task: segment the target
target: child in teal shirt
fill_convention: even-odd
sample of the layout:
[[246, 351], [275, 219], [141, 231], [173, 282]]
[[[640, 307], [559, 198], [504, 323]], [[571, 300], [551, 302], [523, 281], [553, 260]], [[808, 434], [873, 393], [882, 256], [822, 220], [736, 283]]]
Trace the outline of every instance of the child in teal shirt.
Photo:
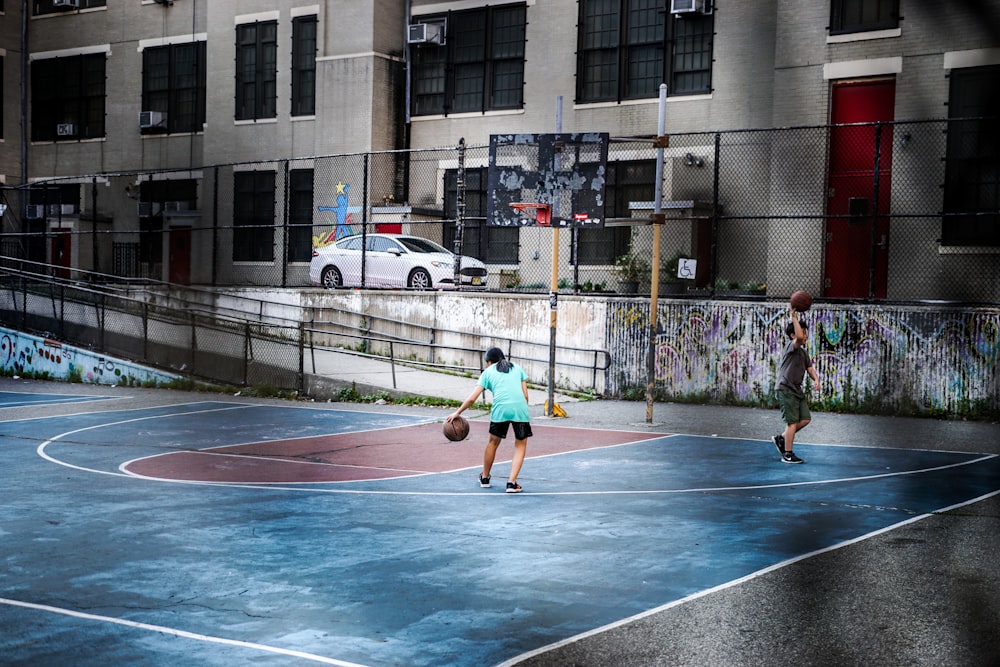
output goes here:
[[515, 450], [506, 487], [506, 493], [520, 493], [522, 489], [517, 480], [526, 452], [527, 438], [532, 436], [528, 403], [527, 376], [522, 368], [506, 359], [501, 349], [493, 347], [486, 352], [485, 358], [487, 366], [480, 376], [476, 388], [455, 412], [445, 419], [449, 423], [479, 399], [484, 390], [489, 390], [493, 397], [488, 441], [484, 454], [484, 465], [479, 477], [480, 487], [490, 488], [490, 473], [498, 447], [512, 426], [515, 438]]

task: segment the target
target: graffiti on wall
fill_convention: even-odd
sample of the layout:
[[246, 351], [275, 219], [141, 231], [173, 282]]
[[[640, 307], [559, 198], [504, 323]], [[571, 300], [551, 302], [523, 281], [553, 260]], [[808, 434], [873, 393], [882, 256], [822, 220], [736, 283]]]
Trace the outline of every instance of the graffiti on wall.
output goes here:
[[0, 328], [0, 369], [4, 374], [28, 377], [109, 385], [143, 386], [170, 383], [176, 376], [122, 361], [108, 358], [88, 351], [64, 345], [60, 342]]
[[336, 186], [336, 206], [324, 205], [318, 206], [317, 210], [321, 212], [331, 212], [333, 217], [331, 230], [321, 235], [313, 237], [313, 247], [319, 248], [329, 245], [342, 238], [351, 234], [351, 227], [354, 223], [353, 216], [363, 209], [359, 206], [348, 206], [349, 183], [338, 182]]
[[[816, 403], [828, 409], [978, 416], [1000, 412], [1000, 377], [997, 360], [1000, 349], [1000, 312], [994, 309], [954, 310], [845, 305], [841, 307], [815, 308], [802, 318], [809, 328], [808, 349], [822, 381]], [[718, 400], [765, 406], [771, 404], [778, 360], [787, 340], [784, 330], [789, 320], [785, 308], [763, 304], [720, 302], [669, 303], [660, 308], [654, 351], [654, 385], [668, 397]], [[649, 334], [648, 304], [622, 301], [609, 307], [608, 346], [618, 373], [609, 379], [609, 394], [622, 396], [630, 386], [645, 385]]]

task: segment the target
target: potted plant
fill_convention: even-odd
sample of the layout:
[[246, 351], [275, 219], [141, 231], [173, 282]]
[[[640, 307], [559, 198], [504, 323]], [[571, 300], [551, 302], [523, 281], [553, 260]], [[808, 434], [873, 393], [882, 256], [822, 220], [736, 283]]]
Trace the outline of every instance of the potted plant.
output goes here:
[[637, 293], [639, 284], [649, 273], [650, 269], [649, 262], [630, 251], [629, 252], [616, 258], [613, 270], [620, 283], [620, 291], [624, 293]]

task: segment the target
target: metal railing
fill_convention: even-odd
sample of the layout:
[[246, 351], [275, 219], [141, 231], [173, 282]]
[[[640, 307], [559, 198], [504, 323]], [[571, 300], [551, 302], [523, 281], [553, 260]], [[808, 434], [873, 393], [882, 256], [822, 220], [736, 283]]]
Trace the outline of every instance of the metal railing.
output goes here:
[[[316, 353], [335, 352], [361, 356], [389, 363], [394, 379], [397, 364], [449, 372], [478, 372], [483, 368], [446, 362], [443, 356], [482, 358], [482, 347], [438, 343], [444, 336], [479, 338], [478, 334], [403, 322], [407, 331], [427, 334], [424, 339], [380, 329], [381, 323], [401, 324], [396, 320], [369, 314], [323, 309], [332, 319], [316, 319], [314, 309], [297, 306], [277, 306], [271, 301], [228, 293], [224, 297], [214, 290], [169, 285], [158, 281], [131, 281], [75, 270], [73, 278], [52, 275], [60, 267], [0, 256], [0, 312], [3, 322], [9, 326], [165, 370], [211, 382], [245, 386], [262, 385], [303, 391], [307, 360], [313, 373], [317, 372]], [[526, 361], [542, 361], [546, 344], [512, 338], [490, 339]], [[593, 365], [586, 366], [570, 361], [559, 366], [590, 369], [595, 389], [598, 373], [609, 369], [610, 357], [606, 350], [592, 349]], [[352, 326], [346, 320], [361, 316], [363, 322]], [[426, 358], [420, 359], [413, 351], [422, 350]]]

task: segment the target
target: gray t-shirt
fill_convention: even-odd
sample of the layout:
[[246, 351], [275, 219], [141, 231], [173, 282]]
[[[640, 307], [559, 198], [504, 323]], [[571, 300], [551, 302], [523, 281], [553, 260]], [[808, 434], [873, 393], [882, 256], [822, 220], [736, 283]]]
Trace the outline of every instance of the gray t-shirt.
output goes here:
[[804, 397], [802, 383], [806, 370], [812, 366], [811, 359], [803, 347], [796, 348], [794, 340], [789, 340], [782, 354], [777, 374], [777, 388], [789, 391], [800, 398]]

